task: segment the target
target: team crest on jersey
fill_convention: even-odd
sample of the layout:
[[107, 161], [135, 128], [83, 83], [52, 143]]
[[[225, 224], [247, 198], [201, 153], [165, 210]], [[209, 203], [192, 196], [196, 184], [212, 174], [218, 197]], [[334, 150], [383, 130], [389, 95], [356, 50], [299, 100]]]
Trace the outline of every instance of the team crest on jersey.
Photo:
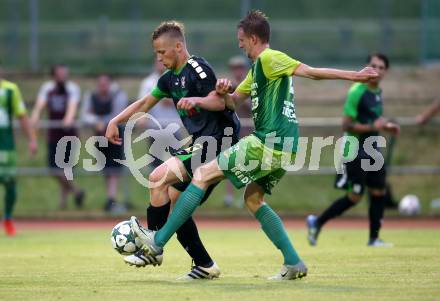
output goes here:
[[380, 95], [376, 95], [376, 102], [381, 102], [381, 100], [382, 100]]
[[185, 88], [185, 84], [186, 80], [185, 81], [185, 76], [182, 76], [181, 80], [180, 78], [181, 88], [184, 89]]

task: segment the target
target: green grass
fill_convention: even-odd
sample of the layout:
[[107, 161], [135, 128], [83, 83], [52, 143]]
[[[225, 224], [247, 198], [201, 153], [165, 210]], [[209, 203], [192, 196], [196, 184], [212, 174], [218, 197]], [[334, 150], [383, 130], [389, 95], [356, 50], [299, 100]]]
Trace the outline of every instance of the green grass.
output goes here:
[[317, 249], [306, 245], [304, 230], [290, 231], [296, 247], [309, 267], [309, 275], [303, 280], [278, 283], [270, 283], [264, 279], [279, 268], [282, 258], [259, 230], [202, 229], [202, 235], [214, 258], [222, 269], [222, 276], [219, 280], [188, 283], [180, 283], [173, 279], [188, 270], [191, 262], [173, 238], [167, 247], [163, 266], [156, 268], [134, 269], [124, 265], [119, 255], [110, 248], [109, 231], [96, 230], [66, 231], [22, 231], [18, 237], [11, 239], [0, 237], [0, 300], [192, 300], [326, 300], [440, 300], [438, 253], [440, 242], [438, 230], [385, 230], [382, 237], [395, 243], [395, 247], [389, 249], [369, 248], [365, 246], [367, 230], [327, 230], [322, 234]]

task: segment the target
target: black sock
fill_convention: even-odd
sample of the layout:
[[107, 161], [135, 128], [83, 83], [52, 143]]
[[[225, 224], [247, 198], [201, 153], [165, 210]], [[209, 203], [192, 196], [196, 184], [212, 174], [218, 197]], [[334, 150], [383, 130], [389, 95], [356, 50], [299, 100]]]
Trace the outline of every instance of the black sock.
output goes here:
[[[177, 238], [183, 247], [194, 261], [197, 266], [209, 267], [214, 263], [206, 250], [199, 236], [197, 227], [193, 219], [189, 218], [177, 231]], [[170, 202], [160, 207], [155, 207], [151, 205], [147, 208], [147, 216], [148, 228], [151, 230], [160, 230], [166, 222], [170, 211]]]
[[347, 195], [337, 200], [320, 215], [317, 220], [317, 224], [320, 229], [327, 221], [340, 215], [350, 208], [356, 204], [350, 200]]
[[150, 205], [147, 209], [147, 217], [148, 229], [157, 231], [157, 230], [161, 229], [166, 222], [169, 214], [170, 208], [170, 202], [166, 203], [168, 204], [162, 205], [164, 206], [157, 207]]
[[177, 231], [177, 238], [181, 244], [191, 257], [193, 258], [195, 265], [205, 267], [210, 267], [213, 263], [212, 259], [206, 250], [199, 236], [198, 230], [193, 218], [189, 218]]
[[386, 198], [385, 196], [374, 196], [370, 195], [369, 219], [370, 225], [370, 240], [373, 240], [378, 238], [380, 229], [381, 227], [381, 223], [384, 213], [385, 204]]

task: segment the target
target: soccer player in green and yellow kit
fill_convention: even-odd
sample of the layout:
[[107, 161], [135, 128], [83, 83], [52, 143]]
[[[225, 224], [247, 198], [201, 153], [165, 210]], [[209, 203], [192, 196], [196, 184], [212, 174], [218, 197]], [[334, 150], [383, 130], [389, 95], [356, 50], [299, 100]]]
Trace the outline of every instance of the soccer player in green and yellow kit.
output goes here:
[[244, 197], [247, 208], [255, 215], [266, 235], [281, 252], [284, 258], [284, 263], [280, 272], [268, 279], [275, 280], [284, 280], [301, 278], [307, 275], [307, 267], [298, 255], [289, 239], [280, 217], [264, 201], [264, 195], [270, 192], [286, 172], [284, 168], [291, 164], [297, 150], [298, 124], [296, 119], [293, 95], [292, 75], [315, 79], [342, 79], [356, 81], [365, 81], [378, 75], [372, 68], [366, 68], [358, 72], [333, 69], [313, 68], [294, 60], [284, 53], [269, 48], [270, 28], [266, 15], [259, 11], [252, 11], [237, 25], [239, 46], [254, 63], [246, 78], [232, 94], [228, 94], [231, 83], [228, 79], [219, 79], [216, 86], [217, 96], [224, 98], [227, 108], [234, 109], [250, 96], [252, 103], [252, 112], [256, 130], [222, 153], [214, 160], [196, 169], [192, 182], [180, 196], [166, 224], [158, 231], [150, 231], [142, 228], [135, 217], [132, 217], [132, 227], [143, 243], [143, 251], [151, 255], [162, 253], [164, 246], [181, 224], [190, 217], [200, 203], [208, 186], [227, 178], [238, 188], [246, 187]]
[[18, 118], [28, 138], [29, 142], [28, 147], [32, 155], [37, 151], [37, 144], [34, 132], [31, 129], [26, 110], [20, 91], [16, 84], [3, 79], [1, 65], [0, 66], [0, 183], [4, 185], [5, 189], [5, 202], [3, 222], [5, 233], [9, 236], [14, 236], [16, 232], [12, 219], [13, 210], [16, 200], [16, 182], [15, 177], [16, 155], [13, 131], [13, 122], [14, 116]]

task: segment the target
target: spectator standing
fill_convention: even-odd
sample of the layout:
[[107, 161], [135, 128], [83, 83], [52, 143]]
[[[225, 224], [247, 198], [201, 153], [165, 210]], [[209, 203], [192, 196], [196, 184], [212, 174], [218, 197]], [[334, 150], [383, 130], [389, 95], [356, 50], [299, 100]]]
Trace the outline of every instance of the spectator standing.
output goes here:
[[[81, 108], [81, 119], [83, 123], [94, 128], [94, 134], [98, 136], [105, 136], [105, 132], [108, 122], [126, 107], [128, 103], [127, 95], [117, 84], [113, 82], [110, 76], [106, 74], [103, 74], [98, 77], [95, 89], [85, 94]], [[103, 153], [106, 159], [104, 168], [104, 172], [106, 187], [106, 193], [107, 199], [104, 206], [104, 210], [108, 212], [118, 213], [126, 211], [128, 204], [121, 204], [116, 201], [119, 180], [123, 166], [114, 160], [117, 159], [121, 160], [125, 159], [123, 145], [117, 145], [109, 142], [107, 147], [102, 147], [96, 146], [99, 151]], [[119, 125], [119, 132], [123, 134], [123, 128]]]
[[[51, 67], [50, 73], [52, 78], [41, 86], [38, 94], [36, 103], [32, 113], [31, 122], [35, 127], [40, 119], [42, 110], [47, 107], [49, 121], [56, 123], [50, 125], [48, 131], [48, 164], [52, 174], [56, 179], [60, 186], [60, 192], [59, 208], [64, 210], [67, 206], [67, 198], [70, 192], [73, 194], [76, 207], [80, 209], [83, 205], [85, 194], [73, 181], [69, 181], [58, 167], [55, 160], [57, 144], [60, 139], [66, 136], [77, 136], [77, 131], [74, 124], [75, 118], [80, 97], [80, 89], [77, 84], [69, 80], [69, 71], [67, 66], [60, 64]], [[68, 141], [63, 160], [67, 163], [74, 150], [72, 144]]]

